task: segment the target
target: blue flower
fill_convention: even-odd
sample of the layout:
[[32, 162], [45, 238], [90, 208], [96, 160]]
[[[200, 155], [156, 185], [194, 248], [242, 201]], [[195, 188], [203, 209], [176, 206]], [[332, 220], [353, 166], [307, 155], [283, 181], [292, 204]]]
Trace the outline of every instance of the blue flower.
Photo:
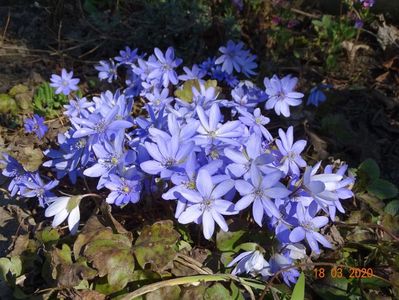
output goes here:
[[222, 64], [222, 68], [221, 70], [226, 72], [230, 75], [232, 73], [234, 68], [238, 72], [240, 72], [242, 67], [244, 64], [244, 58], [246, 55], [245, 51], [243, 50], [244, 44], [240, 42], [236, 44], [233, 41], [229, 40], [226, 46], [219, 47], [219, 51], [223, 54], [215, 60], [215, 64]]
[[273, 216], [276, 218], [280, 218], [281, 214], [272, 199], [279, 199], [287, 197], [291, 192], [283, 185], [279, 181], [283, 175], [280, 171], [276, 171], [265, 176], [263, 176], [256, 165], [252, 165], [250, 170], [251, 174], [250, 181], [240, 180], [236, 180], [235, 185], [236, 189], [242, 197], [235, 205], [235, 210], [242, 210], [248, 207], [253, 202], [252, 212], [255, 222], [262, 227], [264, 212], [266, 212], [269, 216]]
[[30, 176], [30, 173], [25, 171], [21, 164], [15, 159], [11, 156], [6, 153], [0, 153], [0, 157], [3, 157], [3, 159], [0, 159], [0, 165], [3, 165], [2, 175], [6, 177], [11, 178], [8, 188], [12, 197], [16, 195], [20, 190], [21, 186], [22, 186], [24, 181]]
[[320, 86], [316, 86], [311, 89], [307, 102], [307, 105], [313, 105], [317, 107], [317, 106], [325, 101], [326, 101], [327, 97], [326, 96], [323, 92], [322, 89], [325, 88], [330, 88], [333, 86], [329, 85], [318, 85]]
[[107, 196], [106, 201], [107, 203], [114, 204], [119, 206], [124, 205], [130, 203], [136, 203], [140, 200], [141, 184], [139, 180], [141, 178], [137, 175], [129, 176], [129, 178], [119, 176], [115, 174], [109, 174], [109, 181], [105, 182], [105, 187], [112, 192]]
[[237, 151], [231, 148], [225, 148], [224, 153], [227, 158], [233, 162], [227, 165], [226, 170], [226, 174], [229, 174], [236, 178], [242, 177], [246, 180], [250, 179], [251, 172], [250, 174], [251, 165], [254, 163], [261, 168], [266, 164], [273, 162], [273, 157], [263, 152], [261, 144], [262, 140], [258, 135], [252, 134], [248, 139], [244, 147], [241, 151]]
[[298, 222], [298, 226], [294, 228], [291, 232], [289, 237], [290, 241], [295, 243], [306, 239], [306, 240], [311, 248], [316, 254], [320, 254], [318, 243], [322, 244], [325, 248], [332, 248], [331, 243], [322, 235], [318, 232], [320, 228], [325, 226], [328, 222], [328, 218], [324, 216], [318, 216], [314, 217], [310, 214], [308, 209], [306, 209], [299, 203], [297, 206], [296, 215]]
[[58, 180], [53, 180], [45, 184], [38, 173], [34, 173], [24, 178], [24, 179], [21, 183], [20, 192], [21, 196], [29, 198], [37, 197], [39, 201], [39, 204], [42, 208], [48, 201], [49, 197], [52, 197], [53, 195], [50, 190], [57, 186], [59, 182]]
[[130, 64], [135, 62], [139, 56], [137, 55], [138, 50], [137, 48], [133, 50], [129, 49], [131, 48], [127, 46], [126, 45], [125, 50], [121, 50], [119, 53], [120, 55], [115, 57], [114, 60], [122, 64]]
[[173, 174], [171, 178], [172, 183], [175, 185], [162, 195], [162, 199], [169, 200], [178, 199], [177, 204], [175, 216], [177, 219], [187, 206], [187, 200], [180, 195], [179, 191], [188, 189], [191, 190], [195, 190], [196, 186], [196, 180], [198, 172], [202, 169], [206, 169], [211, 176], [215, 174], [220, 169], [223, 164], [221, 160], [215, 160], [200, 167], [195, 152], [191, 152], [188, 157], [185, 165], [184, 172], [178, 172]]
[[82, 118], [88, 117], [89, 113], [87, 109], [93, 106], [93, 102], [89, 102], [85, 97], [81, 98], [76, 98], [76, 100], [69, 100], [69, 104], [63, 106], [67, 110], [63, 113], [70, 118], [73, 117], [84, 117]]
[[79, 90], [78, 89], [77, 83], [78, 84], [80, 80], [76, 78], [72, 78], [73, 76], [73, 71], [69, 72], [69, 73], [64, 69], [62, 69], [61, 74], [61, 76], [54, 74], [51, 76], [50, 81], [51, 81], [50, 86], [56, 89], [55, 93], [58, 94], [63, 93], [64, 95], [68, 95], [73, 91]]
[[158, 112], [161, 108], [169, 104], [174, 100], [173, 97], [169, 97], [169, 89], [165, 88], [162, 89], [154, 88], [152, 92], [147, 93], [143, 96], [148, 100], [148, 104], [151, 105], [154, 110], [154, 112]]
[[280, 153], [280, 164], [279, 168], [286, 174], [290, 172], [295, 175], [299, 176], [300, 172], [299, 167], [306, 167], [306, 163], [303, 159], [300, 154], [304, 149], [306, 145], [306, 140], [299, 140], [294, 143], [293, 136], [293, 128], [294, 127], [290, 126], [285, 134], [281, 128], [278, 132], [281, 140], [277, 139], [276, 144]]
[[267, 78], [264, 79], [264, 84], [266, 88], [266, 93], [269, 97], [265, 105], [265, 109], [274, 109], [277, 115], [281, 114], [286, 117], [290, 117], [290, 106], [299, 106], [302, 102], [303, 94], [295, 91], [295, 87], [297, 84], [298, 79], [289, 75], [284, 77], [280, 80], [275, 74], [271, 79]]
[[24, 126], [26, 132], [29, 133], [35, 133], [38, 137], [40, 139], [44, 137], [44, 136], [48, 130], [48, 126], [44, 124], [44, 118], [36, 114], [31, 118], [29, 118], [25, 119]]
[[149, 79], [158, 79], [162, 83], [165, 88], [169, 86], [169, 82], [175, 85], [178, 83], [178, 77], [176, 72], [174, 69], [179, 66], [183, 61], [179, 58], [175, 58], [174, 49], [171, 47], [169, 47], [164, 55], [159, 48], [154, 48], [154, 52], [158, 60], [159, 61], [153, 62], [148, 62], [148, 65], [154, 68], [148, 76]]
[[209, 114], [209, 118], [205, 113], [202, 107], [200, 106], [197, 107], [197, 112], [201, 125], [197, 130], [199, 134], [194, 139], [197, 145], [204, 145], [215, 144], [215, 142], [220, 142], [233, 145], [239, 146], [240, 145], [234, 138], [242, 137], [243, 133], [241, 127], [242, 123], [239, 121], [229, 121], [223, 124], [220, 123], [222, 117], [219, 106], [218, 104], [213, 104], [211, 108]]
[[43, 163], [43, 167], [55, 167], [57, 174], [58, 180], [66, 175], [68, 175], [72, 183], [76, 183], [77, 177], [79, 175], [81, 175], [81, 168], [85, 167], [89, 161], [91, 153], [89, 149], [88, 138], [86, 137], [76, 138], [72, 138], [73, 132], [75, 131], [71, 130], [63, 134], [58, 134], [58, 142], [60, 146], [60, 150], [49, 149], [44, 151], [44, 154], [51, 159]]
[[207, 72], [203, 69], [199, 67], [197, 67], [199, 66], [195, 64], [192, 66], [192, 70], [187, 67], [183, 67], [183, 69], [186, 74], [182, 75], [181, 74], [178, 78], [183, 81], [192, 80], [197, 80], [203, 78], [206, 74]]
[[261, 110], [258, 108], [256, 108], [253, 114], [250, 113], [240, 108], [237, 108], [237, 109], [241, 115], [239, 119], [242, 123], [248, 126], [249, 126], [251, 134], [253, 132], [259, 136], [263, 136], [265, 138], [269, 141], [270, 141], [274, 140], [270, 133], [265, 127], [264, 125], [267, 125], [270, 121], [270, 119], [266, 117], [261, 114]]
[[270, 261], [271, 273], [275, 273], [283, 269], [290, 268], [285, 271], [282, 272], [283, 279], [285, 283], [290, 287], [291, 283], [296, 283], [298, 278], [300, 275], [299, 271], [294, 267], [294, 264], [292, 260], [288, 255], [284, 255], [277, 253], [271, 257]]
[[97, 187], [99, 189], [103, 187], [108, 178], [108, 175], [123, 170], [123, 168], [128, 166], [134, 163], [136, 159], [135, 151], [129, 150], [124, 150], [123, 140], [124, 134], [117, 134], [115, 140], [111, 143], [104, 140], [101, 144], [97, 144], [93, 145], [93, 150], [97, 158], [97, 162], [92, 166], [86, 169], [83, 173], [85, 176], [92, 177], [100, 177]]
[[260, 251], [256, 250], [248, 251], [244, 252], [239, 255], [228, 264], [227, 267], [231, 267], [237, 263], [236, 267], [232, 270], [231, 275], [238, 275], [244, 273], [250, 274], [250, 275], [255, 277], [260, 273], [264, 279], [272, 275], [269, 264]]
[[114, 61], [110, 59], [111, 60], [107, 61], [103, 60], [99, 62], [99, 65], [95, 66], [95, 69], [99, 72], [98, 76], [100, 80], [106, 80], [110, 83], [115, 80], [117, 79], [118, 75], [117, 76], [117, 71], [118, 65], [116, 65]]
[[124, 120], [119, 120], [115, 119], [120, 109], [119, 105], [116, 105], [104, 116], [99, 113], [93, 113], [88, 116], [88, 118], [77, 118], [79, 117], [72, 118], [72, 121], [82, 126], [76, 130], [73, 135], [74, 138], [79, 138], [87, 136], [91, 137], [90, 138], [89, 143], [91, 145], [98, 142], [103, 140], [111, 135], [116, 133], [119, 131], [134, 126], [131, 122]]
[[174, 135], [170, 139], [166, 139], [162, 136], [157, 136], [155, 143], [146, 142], [145, 147], [150, 155], [153, 159], [141, 163], [140, 166], [143, 171], [149, 174], [153, 175], [160, 174], [160, 177], [163, 178], [169, 179], [175, 172], [183, 170], [184, 164], [189, 154], [193, 149], [193, 142], [185, 143], [184, 144], [180, 143], [179, 136]]
[[206, 169], [201, 169], [198, 173], [196, 181], [196, 189], [192, 190], [188, 189], [179, 191], [182, 196], [189, 202], [189, 204], [185, 211], [181, 213], [178, 219], [179, 223], [183, 224], [187, 224], [191, 222], [202, 222], [204, 238], [209, 239], [212, 237], [215, 227], [215, 222], [220, 226], [223, 231], [228, 231], [228, 226], [222, 215], [231, 215], [236, 214], [239, 212], [234, 210], [234, 206], [232, 202], [223, 199], [222, 197], [228, 193], [234, 186], [234, 181], [230, 179], [224, 180], [215, 186], [210, 175]]

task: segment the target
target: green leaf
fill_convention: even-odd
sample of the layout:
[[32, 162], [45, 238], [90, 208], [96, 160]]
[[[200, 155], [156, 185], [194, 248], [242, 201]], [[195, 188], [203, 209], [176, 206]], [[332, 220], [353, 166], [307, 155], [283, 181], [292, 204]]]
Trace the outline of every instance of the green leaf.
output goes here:
[[378, 165], [375, 160], [374, 160], [370, 158], [368, 159], [367, 159], [360, 164], [358, 169], [366, 173], [372, 181], [373, 180], [378, 179], [380, 176], [380, 169]]
[[216, 235], [216, 247], [221, 251], [232, 251], [234, 250], [236, 246], [235, 244], [245, 235], [246, 231], [244, 230], [233, 231], [225, 232], [221, 230], [219, 230]]
[[394, 201], [390, 201], [385, 207], [384, 210], [385, 212], [394, 216], [398, 214], [399, 212], [399, 200], [392, 200]]
[[221, 300], [232, 299], [230, 293], [230, 291], [224, 287], [221, 283], [215, 283], [210, 287], [206, 289], [204, 296], [204, 300]]
[[49, 227], [45, 227], [41, 232], [40, 230], [37, 234], [37, 239], [41, 241], [46, 244], [48, 243], [57, 242], [60, 237], [60, 236], [57, 230], [53, 228]]
[[121, 234], [113, 234], [109, 239], [102, 239], [101, 233], [87, 244], [83, 253], [98, 271], [100, 277], [107, 275], [108, 282], [116, 291], [124, 288], [130, 280], [134, 270], [134, 259], [129, 238]]
[[22, 262], [20, 257], [18, 256], [12, 256], [10, 260], [11, 265], [10, 269], [11, 273], [17, 277], [21, 275], [22, 271]]
[[1, 257], [3, 258], [0, 258], [0, 278], [4, 281], [6, 281], [6, 276], [9, 271], [11, 267], [11, 263], [9, 259], [5, 257]]
[[169, 264], [174, 258], [176, 254], [176, 244], [180, 236], [178, 232], [173, 227], [173, 222], [170, 220], [166, 220], [157, 222], [150, 226], [145, 226], [140, 235], [135, 242], [134, 251], [137, 260], [141, 267], [144, 269], [147, 264], [150, 263], [153, 270], [161, 270]]
[[298, 280], [294, 288], [291, 298], [291, 300], [304, 300], [305, 290], [305, 277], [303, 272], [302, 272], [298, 279]]
[[376, 179], [367, 187], [367, 191], [373, 194], [382, 200], [389, 199], [397, 196], [398, 194], [398, 189], [395, 185], [388, 181], [383, 179]]

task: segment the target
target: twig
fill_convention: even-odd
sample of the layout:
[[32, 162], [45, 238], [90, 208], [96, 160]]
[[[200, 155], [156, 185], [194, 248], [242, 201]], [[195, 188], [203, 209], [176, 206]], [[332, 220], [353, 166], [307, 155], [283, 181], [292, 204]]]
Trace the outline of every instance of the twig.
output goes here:
[[291, 8], [290, 10], [295, 13], [306, 16], [311, 18], [318, 19], [321, 17], [318, 15], [313, 14], [309, 13], [306, 12], [295, 8]]
[[10, 19], [10, 10], [8, 10], [8, 14], [6, 23], [4, 31], [3, 30], [2, 41], [6, 40], [5, 39], [6, 33], [9, 25]]

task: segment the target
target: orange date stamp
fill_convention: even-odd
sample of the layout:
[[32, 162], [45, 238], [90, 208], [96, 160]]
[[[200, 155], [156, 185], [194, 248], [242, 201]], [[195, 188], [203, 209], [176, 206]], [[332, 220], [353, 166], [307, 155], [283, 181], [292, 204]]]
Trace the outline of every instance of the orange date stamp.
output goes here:
[[357, 279], [366, 278], [370, 278], [374, 276], [374, 273], [372, 268], [365, 268], [351, 267], [350, 266], [349, 271], [344, 271], [344, 268], [340, 267], [334, 267], [330, 269], [324, 268], [325, 267], [322, 267], [318, 268], [314, 268], [313, 271], [314, 277], [317, 279], [322, 279], [329, 275], [333, 278], [353, 278]]

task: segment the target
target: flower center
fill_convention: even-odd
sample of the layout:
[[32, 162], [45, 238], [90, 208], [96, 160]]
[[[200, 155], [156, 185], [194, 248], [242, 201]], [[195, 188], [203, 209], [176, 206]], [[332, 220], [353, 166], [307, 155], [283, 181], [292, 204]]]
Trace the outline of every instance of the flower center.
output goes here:
[[124, 187], [123, 185], [122, 191], [127, 194], [128, 193], [130, 192], [130, 188], [129, 187], [125, 185]]
[[79, 140], [77, 144], [77, 148], [80, 149], [84, 148], [85, 147], [87, 142], [85, 138], [84, 140], [83, 138]]
[[255, 197], [260, 198], [263, 196], [263, 191], [260, 189], [255, 189], [253, 193]]
[[216, 138], [217, 135], [215, 131], [211, 131], [207, 134], [212, 138]]
[[190, 181], [185, 183], [185, 185], [188, 189], [193, 190], [195, 190], [196, 186], [195, 181], [191, 180]]
[[209, 210], [211, 208], [213, 201], [213, 199], [208, 198], [204, 198], [201, 206], [202, 210]]
[[164, 164], [164, 166], [168, 168], [173, 166], [176, 162], [175, 159], [171, 158], [170, 158], [166, 160]]
[[95, 127], [95, 129], [98, 133], [102, 133], [105, 132], [106, 126], [105, 121], [104, 120], [100, 121]]

